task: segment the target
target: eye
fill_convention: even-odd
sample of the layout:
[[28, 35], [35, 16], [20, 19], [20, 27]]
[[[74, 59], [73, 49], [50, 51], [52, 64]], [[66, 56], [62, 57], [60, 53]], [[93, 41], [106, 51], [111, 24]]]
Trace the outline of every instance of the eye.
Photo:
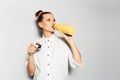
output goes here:
[[55, 22], [55, 19], [52, 20]]
[[50, 21], [50, 19], [47, 19], [47, 21]]

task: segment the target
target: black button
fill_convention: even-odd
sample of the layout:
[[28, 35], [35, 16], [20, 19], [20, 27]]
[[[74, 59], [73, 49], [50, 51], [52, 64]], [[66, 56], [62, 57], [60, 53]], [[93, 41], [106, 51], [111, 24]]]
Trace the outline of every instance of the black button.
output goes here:
[[46, 65], [51, 65], [49, 63]]
[[49, 54], [46, 55], [49, 56]]
[[49, 76], [51, 74], [46, 74]]
[[49, 46], [48, 47], [49, 49]]

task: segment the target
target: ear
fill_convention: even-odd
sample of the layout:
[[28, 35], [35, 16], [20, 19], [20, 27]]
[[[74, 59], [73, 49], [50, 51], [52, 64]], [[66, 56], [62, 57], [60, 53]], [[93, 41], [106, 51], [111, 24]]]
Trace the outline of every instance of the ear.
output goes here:
[[41, 22], [38, 23], [38, 24], [40, 28], [43, 28], [43, 26]]

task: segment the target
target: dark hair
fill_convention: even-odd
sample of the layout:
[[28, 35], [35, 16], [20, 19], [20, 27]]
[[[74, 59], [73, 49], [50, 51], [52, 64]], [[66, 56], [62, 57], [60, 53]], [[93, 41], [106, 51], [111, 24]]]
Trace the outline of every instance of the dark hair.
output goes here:
[[35, 17], [38, 17], [40, 13], [41, 13], [44, 11], [40, 10], [35, 13]]
[[44, 12], [41, 10], [40, 10], [36, 12], [35, 15], [37, 17], [37, 21], [36, 19], [37, 23], [38, 23], [42, 21], [43, 19], [43, 15], [46, 14], [53, 14], [50, 12]]

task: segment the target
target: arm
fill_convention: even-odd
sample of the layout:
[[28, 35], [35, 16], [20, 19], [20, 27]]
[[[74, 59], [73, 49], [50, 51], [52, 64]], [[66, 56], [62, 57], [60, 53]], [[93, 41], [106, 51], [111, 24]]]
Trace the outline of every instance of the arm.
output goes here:
[[35, 70], [34, 58], [34, 54], [37, 49], [37, 46], [35, 44], [31, 44], [28, 48], [28, 61], [27, 68], [28, 72], [31, 77], [34, 76]]
[[72, 38], [72, 36], [65, 35], [63, 32], [60, 32], [63, 36], [71, 49], [73, 58], [78, 64], [82, 65], [82, 59], [81, 54], [74, 42]]
[[70, 39], [69, 40], [69, 41], [66, 40], [69, 45], [71, 49], [73, 58], [78, 64], [82, 65], [82, 59], [81, 54], [74, 42], [72, 38]]
[[35, 70], [34, 58], [33, 55], [29, 55], [28, 57], [28, 61], [27, 68], [28, 72], [31, 77], [34, 76]]

